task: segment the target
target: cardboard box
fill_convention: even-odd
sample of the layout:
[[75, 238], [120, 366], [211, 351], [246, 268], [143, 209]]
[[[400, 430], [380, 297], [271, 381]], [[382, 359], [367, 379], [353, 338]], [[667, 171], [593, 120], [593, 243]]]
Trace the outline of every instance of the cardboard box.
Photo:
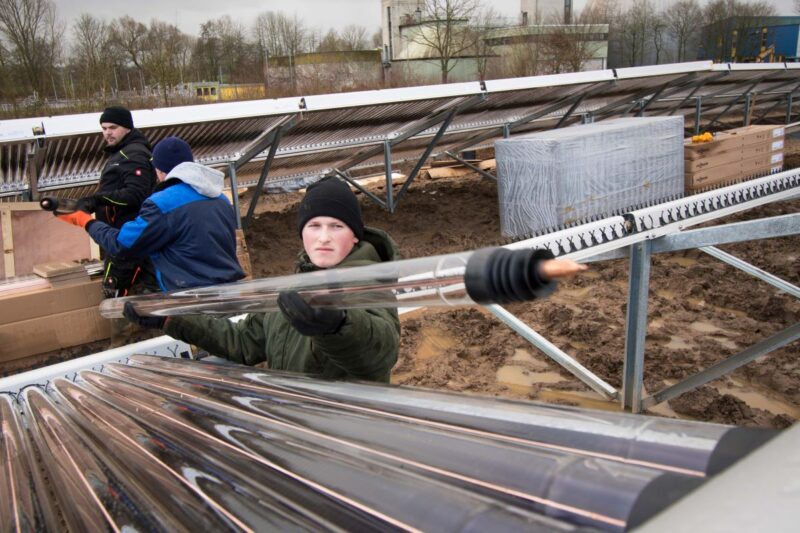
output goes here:
[[12, 294], [0, 297], [0, 325], [91, 307], [97, 307], [103, 298], [101, 285], [103, 281], [99, 279], [76, 285], [58, 288], [51, 288], [29, 292]]
[[747, 143], [765, 142], [784, 137], [785, 129], [783, 125], [753, 125], [727, 130], [724, 132], [730, 135], [745, 138]]
[[741, 150], [744, 143], [744, 137], [740, 135], [731, 135], [724, 131], [716, 134], [713, 140], [708, 142], [692, 143], [691, 138], [684, 140], [684, 160], [692, 160], [708, 157], [726, 152]]
[[692, 173], [710, 168], [737, 162], [742, 159], [742, 154], [741, 150], [734, 150], [710, 155], [697, 159], [684, 159], [684, 173]]
[[0, 325], [0, 363], [17, 359], [109, 338], [111, 334], [111, 321], [100, 317], [99, 308], [95, 307], [71, 311], [63, 313]]
[[784, 145], [784, 138], [782, 137], [778, 139], [759, 143], [747, 143], [742, 149], [742, 159], [746, 159], [774, 152], [783, 151]]
[[765, 169], [773, 167], [773, 166], [782, 165], [783, 161], [783, 152], [777, 152], [775, 153], [770, 153], [742, 160], [741, 167], [742, 172], [746, 174], [751, 174], [758, 169]]
[[684, 173], [686, 190], [694, 190], [725, 182], [738, 180], [741, 176], [741, 162], [737, 161], [732, 163], [711, 168], [692, 173]]

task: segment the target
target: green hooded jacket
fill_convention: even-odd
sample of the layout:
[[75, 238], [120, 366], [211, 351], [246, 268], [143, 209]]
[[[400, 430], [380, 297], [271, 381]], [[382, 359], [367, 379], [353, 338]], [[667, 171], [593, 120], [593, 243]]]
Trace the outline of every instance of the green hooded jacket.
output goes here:
[[[253, 313], [237, 323], [228, 320], [206, 316], [174, 317], [168, 320], [164, 329], [166, 334], [202, 348], [212, 354], [244, 365], [253, 365], [266, 361], [270, 369], [316, 374], [326, 378], [367, 380], [389, 382], [391, 370], [397, 361], [400, 338], [400, 325], [397, 310], [393, 309], [349, 309], [344, 323], [338, 333], [310, 337], [301, 335], [290, 324], [281, 312]], [[378, 229], [366, 227], [364, 237], [337, 267], [360, 266], [399, 259], [396, 245], [386, 233]], [[298, 272], [318, 270], [309, 260], [307, 254], [301, 253], [298, 263]]]

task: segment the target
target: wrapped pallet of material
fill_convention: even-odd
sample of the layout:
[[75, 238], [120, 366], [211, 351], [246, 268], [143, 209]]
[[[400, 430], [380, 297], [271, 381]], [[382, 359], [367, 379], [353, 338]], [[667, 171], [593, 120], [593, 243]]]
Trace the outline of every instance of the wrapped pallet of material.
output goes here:
[[683, 193], [684, 184], [683, 137], [683, 117], [639, 117], [613, 119], [596, 123], [511, 137], [495, 143], [501, 228], [504, 235], [514, 237], [533, 235], [598, 217], [603, 217], [639, 204], [657, 202]]

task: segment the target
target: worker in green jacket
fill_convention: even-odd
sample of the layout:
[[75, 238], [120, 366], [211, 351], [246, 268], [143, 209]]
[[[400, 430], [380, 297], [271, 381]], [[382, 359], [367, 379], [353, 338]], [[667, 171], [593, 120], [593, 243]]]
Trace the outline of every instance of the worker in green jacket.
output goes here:
[[[296, 292], [283, 292], [278, 297], [280, 312], [252, 313], [236, 324], [226, 319], [206, 316], [176, 317], [146, 317], [138, 315], [130, 303], [126, 304], [124, 314], [131, 321], [144, 327], [161, 328], [168, 335], [199, 347], [213, 354], [241, 364], [252, 365], [265, 362], [270, 369], [310, 373], [329, 378], [367, 380], [389, 382], [391, 371], [397, 360], [400, 338], [400, 325], [397, 309], [351, 309], [345, 310], [312, 308]], [[328, 178], [310, 186], [299, 208], [298, 226], [304, 247], [297, 266], [299, 273], [334, 267], [360, 266], [399, 259], [396, 245], [384, 231], [364, 226], [358, 201], [346, 182], [335, 178]]]

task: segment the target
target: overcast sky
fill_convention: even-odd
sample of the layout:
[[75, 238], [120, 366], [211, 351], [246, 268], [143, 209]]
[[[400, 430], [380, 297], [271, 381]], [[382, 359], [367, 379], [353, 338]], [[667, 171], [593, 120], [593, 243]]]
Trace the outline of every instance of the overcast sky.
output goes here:
[[[227, 14], [247, 27], [251, 25], [257, 14], [264, 11], [282, 11], [290, 15], [295, 14], [309, 26], [326, 30], [331, 27], [339, 29], [349, 24], [364, 26], [370, 34], [380, 26], [380, 0], [158, 0], [55, 0], [59, 16], [70, 26], [84, 12], [109, 21], [125, 15], [146, 23], [152, 18], [175, 24], [186, 33], [197, 36], [201, 23]], [[484, 4], [491, 5], [503, 16], [516, 17], [519, 11], [520, 0], [484, 0]], [[771, 0], [781, 15], [793, 15], [793, 0]], [[574, 0], [575, 10], [581, 10], [586, 0]], [[656, 0], [660, 3], [667, 0]]]
[[[258, 14], [265, 11], [281, 11], [290, 15], [296, 14], [308, 26], [326, 30], [331, 27], [339, 29], [349, 24], [355, 24], [367, 28], [370, 34], [380, 27], [380, 0], [197, 0], [55, 0], [60, 18], [70, 25], [84, 12], [109, 21], [127, 14], [138, 21], [147, 22], [154, 18], [177, 25], [185, 34], [198, 35], [200, 23], [227, 15], [249, 27]], [[517, 16], [520, 4], [519, 0], [483, 0], [486, 5], [490, 4], [503, 16]], [[576, 0], [576, 5], [583, 5], [584, 0]]]

